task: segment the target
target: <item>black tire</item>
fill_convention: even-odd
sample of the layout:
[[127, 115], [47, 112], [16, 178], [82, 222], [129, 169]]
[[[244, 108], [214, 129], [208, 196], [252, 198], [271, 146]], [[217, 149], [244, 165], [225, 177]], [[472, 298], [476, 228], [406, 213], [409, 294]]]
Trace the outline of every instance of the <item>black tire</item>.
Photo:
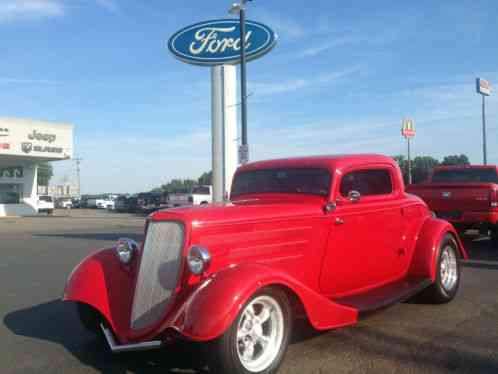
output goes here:
[[[292, 311], [289, 300], [285, 292], [279, 289], [269, 287], [261, 290], [254, 294], [248, 302], [244, 306], [235, 320], [226, 332], [221, 337], [207, 345], [207, 359], [211, 372], [218, 374], [272, 374], [276, 373], [284, 358], [290, 340], [293, 320]], [[268, 296], [276, 301], [281, 308], [283, 319], [283, 335], [278, 352], [274, 358], [268, 366], [259, 371], [248, 370], [241, 361], [238, 351], [237, 331], [245, 310], [254, 300], [263, 296]]]
[[[459, 250], [458, 245], [454, 238], [451, 234], [446, 234], [439, 245], [436, 272], [436, 281], [422, 293], [422, 301], [434, 304], [442, 304], [450, 302], [455, 296], [458, 290], [459, 286], [461, 273], [459, 261]], [[442, 269], [443, 252], [448, 250], [456, 261], [454, 266], [456, 267], [456, 280], [453, 281], [451, 287], [445, 286], [442, 277]]]
[[77, 303], [77, 309], [80, 320], [85, 329], [94, 334], [99, 335], [101, 334], [100, 322], [102, 322], [102, 318], [99, 312], [94, 308], [87, 304], [83, 303]]

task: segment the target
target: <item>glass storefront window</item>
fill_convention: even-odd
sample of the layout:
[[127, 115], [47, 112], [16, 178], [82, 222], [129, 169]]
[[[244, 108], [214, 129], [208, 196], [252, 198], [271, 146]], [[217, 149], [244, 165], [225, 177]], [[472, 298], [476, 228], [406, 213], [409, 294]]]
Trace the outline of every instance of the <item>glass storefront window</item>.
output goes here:
[[22, 184], [5, 184], [1, 183], [0, 186], [0, 204], [20, 204], [22, 197]]

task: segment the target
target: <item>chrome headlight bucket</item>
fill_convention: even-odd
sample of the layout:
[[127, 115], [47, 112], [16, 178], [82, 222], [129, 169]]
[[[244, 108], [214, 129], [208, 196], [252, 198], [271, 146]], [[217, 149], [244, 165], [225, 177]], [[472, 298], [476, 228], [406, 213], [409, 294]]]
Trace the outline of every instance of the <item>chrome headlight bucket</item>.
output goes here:
[[207, 248], [195, 245], [190, 248], [188, 252], [187, 261], [189, 269], [193, 274], [197, 275], [201, 275], [208, 268], [211, 261], [211, 256]]
[[138, 249], [138, 243], [132, 239], [126, 238], [120, 238], [117, 242], [116, 247], [115, 245], [116, 252], [120, 261], [124, 264], [129, 264], [133, 258], [134, 254]]

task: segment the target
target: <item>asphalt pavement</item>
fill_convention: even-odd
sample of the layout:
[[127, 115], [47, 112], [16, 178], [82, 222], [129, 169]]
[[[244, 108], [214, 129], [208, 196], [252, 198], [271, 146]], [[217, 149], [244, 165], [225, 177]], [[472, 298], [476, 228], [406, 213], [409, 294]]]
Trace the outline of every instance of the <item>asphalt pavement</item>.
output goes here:
[[[11, 218], [0, 219], [0, 282], [2, 291], [0, 305], [0, 373], [8, 374], [15, 373], [137, 373], [208, 373], [199, 348], [183, 343], [158, 351], [113, 355], [108, 352], [104, 342], [85, 331], [79, 322], [73, 304], [60, 301], [66, 278], [75, 265], [85, 256], [98, 248], [109, 246], [119, 237], [127, 236], [140, 240], [142, 236], [144, 217], [98, 211], [59, 211], [55, 217]], [[469, 236], [465, 241], [472, 258], [463, 268], [461, 288], [455, 300], [449, 304], [436, 306], [407, 303], [399, 304], [371, 315], [356, 326], [320, 333], [314, 331], [304, 323], [299, 323], [296, 327], [292, 343], [279, 373], [285, 374], [366, 373], [498, 373], [498, 247], [485, 237]]]

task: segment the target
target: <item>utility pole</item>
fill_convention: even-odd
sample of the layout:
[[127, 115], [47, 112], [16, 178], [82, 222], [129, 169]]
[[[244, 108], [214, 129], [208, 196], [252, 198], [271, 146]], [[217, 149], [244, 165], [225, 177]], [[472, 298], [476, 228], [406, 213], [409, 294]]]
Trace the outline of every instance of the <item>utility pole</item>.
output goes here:
[[77, 157], [74, 159], [76, 162], [77, 182], [78, 192], [79, 197], [81, 197], [81, 187], [80, 170], [80, 164], [83, 159], [79, 157]]
[[491, 93], [491, 86], [489, 81], [480, 78], [476, 78], [476, 92], [482, 96], [482, 135], [483, 157], [483, 164], [487, 166], [487, 149], [486, 128], [485, 105], [485, 96], [489, 96]]

